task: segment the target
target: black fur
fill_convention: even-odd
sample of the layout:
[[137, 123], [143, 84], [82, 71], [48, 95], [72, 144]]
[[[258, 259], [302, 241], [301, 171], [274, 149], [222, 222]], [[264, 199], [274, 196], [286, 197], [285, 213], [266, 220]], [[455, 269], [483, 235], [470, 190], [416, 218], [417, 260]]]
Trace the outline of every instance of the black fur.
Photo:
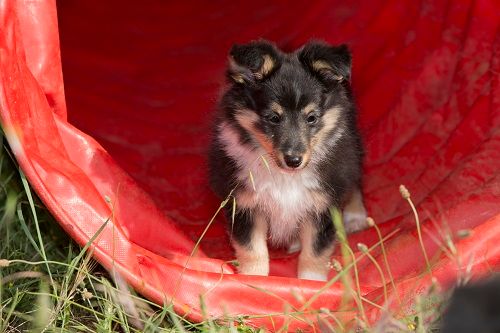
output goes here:
[[335, 233], [335, 229], [331, 217], [330, 212], [324, 212], [317, 221], [318, 227], [319, 232], [314, 243], [314, 251], [317, 256], [321, 255], [324, 249], [331, 245], [334, 240]]
[[467, 333], [471, 332], [492, 333], [496, 333], [500, 332], [500, 278], [497, 276], [489, 280], [477, 282], [470, 285], [457, 288], [454, 292], [447, 310], [442, 321], [442, 333]]
[[[245, 109], [251, 110], [257, 114], [258, 120], [254, 127], [269, 139], [277, 153], [303, 155], [313, 137], [325, 126], [324, 115], [326, 110], [337, 107], [341, 110], [336, 126], [326, 135], [332, 140], [338, 135], [336, 143], [330, 147], [325, 143], [319, 148], [324, 150], [325, 156], [321, 157], [313, 152], [308, 167], [316, 170], [322, 193], [326, 196], [330, 206], [342, 208], [350, 193], [361, 185], [361, 163], [363, 154], [361, 141], [356, 124], [356, 110], [350, 86], [351, 54], [346, 46], [332, 46], [318, 42], [312, 42], [293, 53], [287, 54], [282, 52], [269, 42], [260, 41], [244, 45], [235, 45], [230, 52], [231, 65], [227, 73], [229, 86], [222, 98], [215, 122], [214, 135], [209, 156], [210, 178], [211, 187], [219, 197], [224, 198], [236, 187], [234, 194], [237, 195], [239, 190], [251, 191], [247, 184], [242, 184], [237, 178], [239, 168], [236, 161], [229, 155], [219, 137], [220, 124], [226, 123], [236, 130], [239, 136], [239, 143], [249, 150], [259, 149], [260, 143], [235, 118], [238, 110]], [[315, 243], [315, 250], [318, 255], [332, 243], [335, 233], [328, 209], [321, 212], [309, 212], [317, 221], [317, 227], [320, 231]], [[251, 233], [251, 220], [248, 211], [237, 209], [232, 238], [243, 245], [247, 244]], [[319, 106], [314, 112], [315, 122], [309, 123], [301, 111], [305, 106], [313, 102]], [[284, 111], [277, 124], [270, 106], [273, 101], [283, 107]], [[272, 60], [273, 68], [262, 75], [255, 74], [262, 70], [265, 55]], [[319, 69], [314, 67], [314, 62], [319, 60], [326, 65]], [[274, 161], [278, 168], [283, 166], [278, 159]]]

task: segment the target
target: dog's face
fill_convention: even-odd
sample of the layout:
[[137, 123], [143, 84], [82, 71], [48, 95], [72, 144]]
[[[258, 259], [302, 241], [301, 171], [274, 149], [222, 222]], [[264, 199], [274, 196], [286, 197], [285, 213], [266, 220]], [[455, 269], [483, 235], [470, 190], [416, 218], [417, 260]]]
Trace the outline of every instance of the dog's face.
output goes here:
[[293, 53], [285, 54], [268, 42], [255, 42], [245, 45], [234, 45], [231, 51], [228, 73], [232, 86], [224, 98], [224, 104], [228, 107], [230, 114], [252, 142], [257, 142], [282, 170], [295, 171], [306, 167], [310, 161], [320, 157], [330, 136], [340, 124], [343, 112], [347, 109], [350, 102], [349, 80], [350, 76], [351, 57], [346, 45], [335, 47], [320, 43], [310, 43]]

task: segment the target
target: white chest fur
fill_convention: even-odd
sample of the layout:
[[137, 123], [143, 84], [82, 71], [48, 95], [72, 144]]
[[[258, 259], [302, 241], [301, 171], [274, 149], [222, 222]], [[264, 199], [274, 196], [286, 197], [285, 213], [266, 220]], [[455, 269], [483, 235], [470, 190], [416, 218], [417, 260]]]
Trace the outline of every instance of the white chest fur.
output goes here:
[[319, 198], [320, 183], [314, 170], [307, 167], [299, 172], [291, 173], [286, 173], [280, 170], [265, 154], [263, 150], [251, 150], [239, 143], [238, 135], [230, 126], [223, 124], [220, 130], [220, 139], [224, 143], [226, 152], [237, 161], [240, 171], [238, 175], [238, 180], [245, 185], [246, 191], [236, 191], [236, 198], [237, 206], [241, 208], [256, 209], [268, 217], [269, 235], [272, 242], [278, 244], [283, 244], [288, 242], [298, 233], [301, 222], [322, 205], [323, 198]]

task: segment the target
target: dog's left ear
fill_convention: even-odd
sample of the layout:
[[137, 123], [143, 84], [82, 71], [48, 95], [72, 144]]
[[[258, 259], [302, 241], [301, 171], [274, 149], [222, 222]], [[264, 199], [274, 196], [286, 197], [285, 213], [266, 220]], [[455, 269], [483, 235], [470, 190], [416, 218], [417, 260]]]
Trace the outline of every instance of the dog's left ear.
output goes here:
[[319, 78], [323, 83], [330, 84], [337, 82], [350, 81], [351, 71], [351, 54], [347, 45], [343, 44], [338, 46], [333, 46], [320, 42], [310, 42], [303, 47], [298, 56], [300, 61], [305, 67]]

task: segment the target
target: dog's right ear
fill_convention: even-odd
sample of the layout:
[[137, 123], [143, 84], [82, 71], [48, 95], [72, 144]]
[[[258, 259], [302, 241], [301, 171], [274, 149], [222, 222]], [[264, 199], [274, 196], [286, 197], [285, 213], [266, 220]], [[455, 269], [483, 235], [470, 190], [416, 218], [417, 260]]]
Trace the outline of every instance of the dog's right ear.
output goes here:
[[280, 57], [279, 52], [274, 45], [266, 41], [256, 41], [241, 45], [235, 44], [231, 49], [229, 57], [229, 66], [227, 72], [228, 77], [233, 81], [239, 84], [243, 84], [254, 83], [262, 80], [267, 77], [280, 66]]

